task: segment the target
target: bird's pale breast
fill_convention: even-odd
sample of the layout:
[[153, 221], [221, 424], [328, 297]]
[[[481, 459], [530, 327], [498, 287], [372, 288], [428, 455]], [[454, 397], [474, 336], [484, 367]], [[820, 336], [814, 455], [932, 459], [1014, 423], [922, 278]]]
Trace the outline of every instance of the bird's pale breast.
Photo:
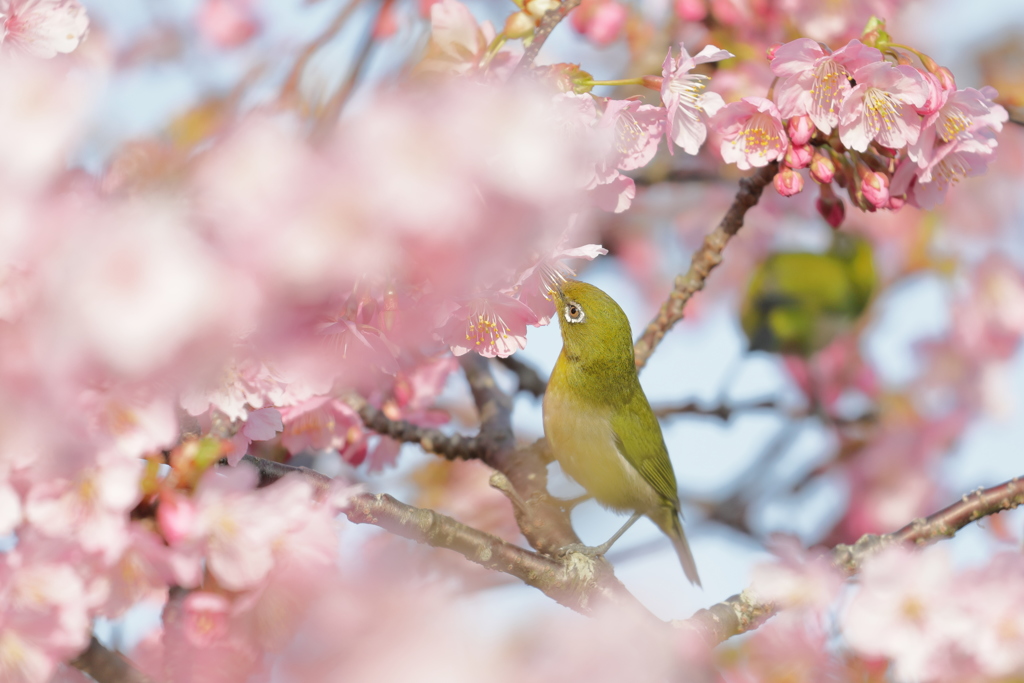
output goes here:
[[582, 486], [602, 505], [619, 510], [638, 510], [645, 512], [658, 508], [660, 500], [653, 488], [623, 457], [617, 449], [607, 410], [585, 405], [574, 405], [563, 392], [549, 388], [544, 399], [544, 420], [545, 434], [553, 455], [559, 462], [564, 472]]

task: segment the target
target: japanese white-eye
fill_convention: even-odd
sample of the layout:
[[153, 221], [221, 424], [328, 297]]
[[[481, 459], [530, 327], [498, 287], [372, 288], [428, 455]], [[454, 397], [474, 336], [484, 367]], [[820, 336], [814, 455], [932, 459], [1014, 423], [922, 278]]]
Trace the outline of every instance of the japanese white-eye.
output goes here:
[[577, 482], [602, 506], [619, 511], [633, 511], [633, 516], [609, 541], [596, 549], [602, 553], [640, 517], [646, 515], [671, 539], [688, 580], [700, 586], [697, 569], [683, 531], [676, 481], [659, 423], [641, 387], [635, 365], [631, 330], [627, 317], [617, 303], [599, 288], [579, 281], [565, 281], [553, 294], [564, 345], [552, 372], [543, 400], [544, 432], [553, 455], [565, 473]]
[[865, 239], [837, 232], [829, 250], [823, 254], [803, 252], [779, 252], [768, 257], [756, 270], [750, 281], [741, 312], [741, 325], [750, 343], [750, 349], [808, 357], [827, 346], [840, 333], [849, 328], [864, 311], [876, 286], [876, 276], [871, 246]]

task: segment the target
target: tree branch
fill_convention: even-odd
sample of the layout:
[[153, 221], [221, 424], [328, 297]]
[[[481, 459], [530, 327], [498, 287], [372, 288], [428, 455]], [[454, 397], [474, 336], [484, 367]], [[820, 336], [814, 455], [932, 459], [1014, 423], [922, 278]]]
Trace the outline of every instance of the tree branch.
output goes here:
[[523, 55], [516, 68], [516, 73], [522, 73], [531, 67], [541, 48], [553, 30], [568, 13], [580, 4], [580, 0], [563, 0], [559, 6], [546, 12], [538, 24], [532, 40], [525, 50]]
[[[656, 417], [663, 418], [679, 414], [690, 414], [717, 418], [723, 421], [728, 421], [737, 413], [761, 410], [772, 410], [781, 412], [785, 410], [779, 403], [772, 399], [763, 399], [763, 400], [732, 404], [722, 404], [715, 406], [704, 406], [693, 401], [673, 406], [662, 406], [653, 409]], [[791, 417], [805, 416], [803, 414], [789, 413]]]
[[778, 170], [777, 161], [772, 163], [740, 181], [740, 187], [732, 204], [715, 230], [706, 237], [702, 245], [694, 254], [688, 271], [676, 277], [673, 289], [656, 316], [648, 325], [634, 346], [636, 367], [640, 369], [646, 364], [656, 347], [670, 328], [683, 317], [684, 308], [692, 296], [703, 288], [708, 275], [722, 261], [722, 253], [727, 243], [741, 229], [746, 212], [757, 203], [765, 187], [772, 181]]
[[99, 683], [152, 683], [151, 679], [134, 667], [130, 661], [118, 652], [108, 649], [93, 636], [88, 647], [68, 664], [95, 679]]
[[344, 402], [356, 411], [369, 429], [402, 442], [417, 443], [426, 451], [440, 455], [450, 460], [457, 459], [476, 459], [482, 456], [485, 449], [479, 436], [468, 437], [458, 434], [447, 435], [437, 429], [427, 428], [402, 420], [392, 420], [357, 394], [344, 397]]
[[518, 390], [527, 392], [538, 398], [543, 396], [546, 390], [546, 380], [530, 365], [518, 359], [514, 356], [509, 356], [504, 358], [497, 358], [496, 360], [510, 370], [515, 373], [519, 381]]
[[[611, 574], [610, 566], [602, 559], [580, 561], [572, 556], [562, 559], [531, 551], [469, 526], [434, 511], [406, 505], [388, 495], [363, 493], [351, 496], [341, 509], [352, 523], [371, 524], [408, 539], [457, 552], [470, 560], [487, 568], [509, 574], [538, 589], [561, 604], [582, 613], [588, 613], [599, 601], [610, 600], [635, 606], [640, 605]], [[329, 490], [333, 480], [311, 469], [293, 466], [246, 455], [242, 460], [258, 468], [261, 486], [266, 486], [291, 473], [298, 473], [312, 482], [320, 494]]]
[[403, 504], [387, 494], [360, 494], [351, 498], [344, 511], [350, 521], [376, 525], [404, 538], [457, 552], [476, 564], [511, 575], [536, 588], [566, 607], [583, 612], [587, 611], [587, 595], [580, 585], [570, 580], [565, 563], [507, 542], [495, 536], [468, 526], [440, 513]]
[[[851, 575], [856, 574], [865, 560], [883, 549], [897, 544], [910, 543], [921, 546], [952, 537], [958, 530], [983, 517], [1016, 508], [1024, 503], [1024, 482], [1016, 478], [991, 488], [964, 495], [961, 500], [923, 519], [918, 519], [892, 534], [877, 535], [867, 534], [852, 545], [839, 544], [831, 552], [831, 559], [834, 565]], [[716, 645], [731, 637], [756, 628], [779, 610], [774, 604], [757, 602], [749, 589], [696, 614], [689, 619], [674, 624], [696, 629], [710, 645]]]

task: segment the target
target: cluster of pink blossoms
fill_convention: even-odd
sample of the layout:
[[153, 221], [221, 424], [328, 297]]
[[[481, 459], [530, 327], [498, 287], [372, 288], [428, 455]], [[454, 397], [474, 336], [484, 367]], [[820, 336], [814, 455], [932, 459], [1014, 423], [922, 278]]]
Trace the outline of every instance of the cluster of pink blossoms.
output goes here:
[[[787, 610], [754, 633], [748, 646], [756, 654], [771, 643], [775, 661], [790, 672], [806, 669], [809, 680], [847, 679], [857, 660], [883, 674], [888, 666], [893, 681], [949, 682], [971, 680], [1001, 680], [1018, 675], [1024, 667], [1024, 654], [1019, 645], [1024, 626], [1024, 576], [1017, 552], [998, 553], [983, 567], [964, 570], [954, 569], [945, 548], [939, 547], [918, 551], [895, 545], [866, 560], [858, 576], [858, 588], [845, 591], [846, 579], [824, 556], [813, 557], [798, 549], [783, 548], [778, 563], [760, 565], [754, 569], [753, 590], [759, 600], [770, 601]], [[826, 647], [830, 622], [841, 636]]]
[[934, 207], [960, 179], [983, 173], [997, 145], [995, 135], [1007, 119], [1006, 110], [993, 102], [994, 90], [957, 89], [951, 73], [922, 55], [923, 68], [913, 65], [907, 54], [892, 46], [883, 51], [855, 40], [833, 53], [811, 39], [802, 38], [773, 49], [770, 66], [777, 78], [772, 99], [749, 97], [724, 107], [711, 123], [722, 140], [720, 147], [723, 158], [743, 168], [757, 167], [778, 159], [781, 168], [774, 181], [776, 189], [786, 197], [804, 189], [803, 168], [820, 185], [819, 211], [834, 228], [843, 221], [844, 206], [831, 187], [833, 183], [846, 190], [852, 203], [866, 212], [881, 209], [897, 210], [906, 203], [926, 208]]

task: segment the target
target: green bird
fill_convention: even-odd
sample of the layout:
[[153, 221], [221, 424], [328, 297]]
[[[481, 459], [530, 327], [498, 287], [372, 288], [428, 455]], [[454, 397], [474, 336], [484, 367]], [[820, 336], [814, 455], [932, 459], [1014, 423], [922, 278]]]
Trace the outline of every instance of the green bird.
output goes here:
[[543, 401], [544, 430], [550, 449], [565, 473], [581, 485], [600, 505], [614, 510], [634, 512], [629, 521], [606, 543], [589, 550], [594, 554], [604, 554], [621, 535], [642, 516], [646, 515], [671, 539], [688, 580], [700, 586], [696, 565], [683, 531], [676, 481], [659, 423], [641, 387], [635, 366], [632, 336], [628, 319], [617, 303], [603, 291], [587, 283], [566, 280], [554, 293], [563, 346], [550, 378]]
[[750, 349], [809, 357], [830, 344], [837, 335], [850, 328], [865, 310], [876, 287], [877, 282], [871, 245], [865, 239], [837, 232], [827, 253], [782, 252], [771, 255], [756, 270], [750, 281], [741, 311], [741, 324], [750, 344]]

